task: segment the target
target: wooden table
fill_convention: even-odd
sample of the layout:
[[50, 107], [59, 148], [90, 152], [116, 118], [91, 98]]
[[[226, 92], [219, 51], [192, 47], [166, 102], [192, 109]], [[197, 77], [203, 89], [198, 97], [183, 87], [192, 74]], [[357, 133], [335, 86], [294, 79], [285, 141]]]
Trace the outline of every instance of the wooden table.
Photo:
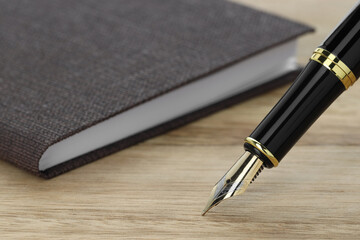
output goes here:
[[[276, 169], [264, 171], [243, 196], [227, 200], [204, 217], [200, 215], [213, 185], [234, 162], [242, 150], [242, 141], [278, 100], [288, 87], [283, 87], [141, 144], [115, 154], [48, 181], [35, 177], [0, 160], [0, 239], [31, 239], [59, 238], [68, 239], [203, 239], [331, 239], [358, 239], [360, 231], [360, 83], [351, 88], [334, 103], [293, 149]], [[313, 25], [317, 30], [316, 34], [302, 38], [299, 45], [299, 60], [304, 64], [314, 49], [356, 1], [315, 0], [240, 0], [253, 6]]]

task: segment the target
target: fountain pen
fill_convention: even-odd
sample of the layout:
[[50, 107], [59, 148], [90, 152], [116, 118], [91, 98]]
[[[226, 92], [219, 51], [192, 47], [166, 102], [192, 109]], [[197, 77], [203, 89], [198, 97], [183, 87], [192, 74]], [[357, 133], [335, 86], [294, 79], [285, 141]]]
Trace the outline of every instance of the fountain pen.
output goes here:
[[243, 193], [251, 182], [255, 179], [264, 168], [270, 169], [277, 166], [282, 159], [301, 137], [339, 95], [353, 85], [360, 75], [360, 3], [358, 3], [320, 46], [316, 48], [303, 70], [284, 95], [263, 120], [245, 141], [244, 146], [245, 152], [223, 177], [219, 181], [212, 190], [210, 197], [202, 215], [224, 200]]

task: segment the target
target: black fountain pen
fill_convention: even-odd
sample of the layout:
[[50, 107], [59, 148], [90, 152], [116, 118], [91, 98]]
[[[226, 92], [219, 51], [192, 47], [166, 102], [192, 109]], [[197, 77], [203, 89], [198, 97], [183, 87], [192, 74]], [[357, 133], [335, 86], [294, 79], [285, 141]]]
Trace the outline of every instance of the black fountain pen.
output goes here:
[[214, 186], [209, 200], [202, 214], [205, 215], [207, 211], [224, 200], [243, 193], [251, 182], [256, 178], [263, 168], [277, 167], [281, 160], [307, 130], [338, 96], [352, 85], [360, 75], [360, 4], [358, 4], [325, 41], [314, 52], [305, 68], [285, 94], [265, 118], [245, 141], [244, 146], [245, 152], [218, 183]]

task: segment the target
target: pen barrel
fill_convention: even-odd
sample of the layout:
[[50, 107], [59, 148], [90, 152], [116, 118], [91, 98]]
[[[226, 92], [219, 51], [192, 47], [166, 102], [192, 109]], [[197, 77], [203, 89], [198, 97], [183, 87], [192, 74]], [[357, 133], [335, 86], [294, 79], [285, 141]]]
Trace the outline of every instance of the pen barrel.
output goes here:
[[[345, 90], [344, 86], [334, 74], [320, 64], [311, 60], [300, 74], [297, 79], [280, 100], [253, 132], [250, 137], [266, 148], [275, 158], [279, 162], [300, 138], [337, 97]], [[260, 156], [266, 167], [270, 168], [277, 165], [270, 159], [268, 154], [252, 144], [245, 142], [245, 149]]]
[[265, 118], [248, 138], [246, 138], [244, 146], [246, 150], [258, 155], [266, 167], [270, 168], [276, 166], [300, 138], [339, 95], [356, 81], [360, 75], [360, 4], [357, 4], [346, 17], [322, 44], [315, 51], [307, 65], [290, 88]]
[[352, 70], [356, 78], [360, 77], [360, 3], [358, 3], [350, 12], [347, 16], [335, 29], [329, 36], [320, 46], [321, 48], [325, 49], [330, 52], [337, 57], [346, 64], [348, 68]]

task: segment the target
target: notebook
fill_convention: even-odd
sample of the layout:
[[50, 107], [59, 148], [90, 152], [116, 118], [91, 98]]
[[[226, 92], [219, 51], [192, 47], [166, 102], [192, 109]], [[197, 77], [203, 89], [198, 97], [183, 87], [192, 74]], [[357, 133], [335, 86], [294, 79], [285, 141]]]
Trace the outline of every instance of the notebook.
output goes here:
[[294, 80], [299, 71], [295, 58], [296, 42], [297, 37], [312, 30], [310, 27], [235, 3], [218, 0], [110, 0], [106, 1], [36, 0], [29, 1], [15, 0], [10, 1], [0, 0], [0, 7], [0, 107], [0, 158], [41, 177], [50, 178], [200, 118], [283, 84]]

